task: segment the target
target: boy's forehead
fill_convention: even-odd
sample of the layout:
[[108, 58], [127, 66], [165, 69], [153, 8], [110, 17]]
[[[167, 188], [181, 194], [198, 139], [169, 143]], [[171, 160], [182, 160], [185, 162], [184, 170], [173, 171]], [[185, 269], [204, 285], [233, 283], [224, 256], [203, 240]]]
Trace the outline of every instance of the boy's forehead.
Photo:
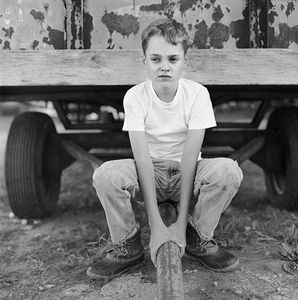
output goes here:
[[162, 36], [158, 35], [154, 35], [148, 40], [148, 44], [146, 52], [148, 54], [169, 54], [167, 55], [174, 54], [180, 54], [182, 51], [184, 54], [184, 51], [182, 43], [178, 43], [175, 45], [170, 43]]

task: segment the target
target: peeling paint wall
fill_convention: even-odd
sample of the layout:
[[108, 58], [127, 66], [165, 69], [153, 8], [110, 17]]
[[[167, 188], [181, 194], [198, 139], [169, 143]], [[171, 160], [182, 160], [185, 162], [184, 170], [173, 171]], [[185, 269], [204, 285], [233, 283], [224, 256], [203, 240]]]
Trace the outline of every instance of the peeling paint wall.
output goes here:
[[5, 0], [0, 0], [0, 49], [8, 50], [29, 49], [41, 50], [46, 49], [121, 49], [125, 50], [140, 49], [141, 32], [147, 24], [158, 18], [174, 18], [183, 23], [190, 37], [192, 48], [204, 49], [221, 48], [229, 49], [240, 48], [264, 48], [268, 47], [289, 48], [298, 48], [298, 0], [145, 0]]
[[65, 0], [66, 8], [66, 30], [67, 38], [66, 36], [67, 45], [67, 49], [82, 49], [84, 48], [83, 43], [83, 0]]
[[93, 30], [90, 34], [91, 42], [90, 40], [91, 48], [96, 49], [100, 48], [107, 49], [140, 49], [140, 44], [141, 32], [150, 22], [158, 18], [174, 18], [183, 23], [189, 34], [192, 44], [194, 48], [233, 48], [238, 47], [247, 48], [249, 44], [249, 26], [248, 15], [246, 11], [246, 0], [171, 0], [151, 0], [145, 1], [137, 0], [133, 1], [129, 0], [112, 1], [106, 0], [99, 1], [93, 0], [85, 0], [84, 2], [86, 11], [93, 17]]
[[65, 48], [65, 7], [63, 1], [59, 0], [0, 0], [0, 49], [18, 50], [21, 49], [61, 49]]
[[298, 0], [294, 0], [290, 1], [286, 0], [282, 1], [275, 0], [271, 0], [269, 4], [268, 11], [268, 47], [273, 48], [285, 48], [298, 49]]
[[267, 24], [268, 0], [250, 0], [248, 1], [249, 23], [249, 37], [250, 45], [249, 43], [250, 48], [266, 48], [267, 46]]

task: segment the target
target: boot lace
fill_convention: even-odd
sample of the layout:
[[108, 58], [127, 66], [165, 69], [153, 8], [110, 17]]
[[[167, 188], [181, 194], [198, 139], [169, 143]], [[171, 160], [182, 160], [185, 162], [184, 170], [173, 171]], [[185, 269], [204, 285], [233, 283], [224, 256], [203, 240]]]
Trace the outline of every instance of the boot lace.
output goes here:
[[196, 238], [194, 242], [194, 244], [195, 248], [199, 249], [200, 252], [204, 252], [209, 250], [207, 249], [211, 249], [215, 247], [216, 246], [216, 242], [213, 239], [209, 240], [201, 240], [200, 238]]
[[124, 242], [120, 243], [113, 243], [109, 240], [108, 240], [105, 246], [101, 249], [100, 254], [100, 256], [110, 255], [117, 258], [120, 257], [124, 257], [129, 255], [129, 252], [130, 248], [128, 244], [129, 243]]

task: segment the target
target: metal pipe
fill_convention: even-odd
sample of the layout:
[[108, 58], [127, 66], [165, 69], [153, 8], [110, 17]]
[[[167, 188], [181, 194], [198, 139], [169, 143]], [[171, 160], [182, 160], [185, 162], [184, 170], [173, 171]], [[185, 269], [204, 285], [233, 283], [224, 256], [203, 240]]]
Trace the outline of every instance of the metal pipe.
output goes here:
[[79, 146], [73, 142], [69, 140], [62, 140], [61, 143], [61, 147], [69, 154], [76, 159], [80, 161], [86, 165], [90, 167], [91, 166], [94, 170], [98, 167], [104, 162], [93, 155], [89, 153], [84, 149]]
[[232, 154], [230, 157], [231, 158], [235, 160], [240, 164], [242, 163], [263, 148], [265, 144], [265, 138], [263, 135], [255, 138], [250, 141]]

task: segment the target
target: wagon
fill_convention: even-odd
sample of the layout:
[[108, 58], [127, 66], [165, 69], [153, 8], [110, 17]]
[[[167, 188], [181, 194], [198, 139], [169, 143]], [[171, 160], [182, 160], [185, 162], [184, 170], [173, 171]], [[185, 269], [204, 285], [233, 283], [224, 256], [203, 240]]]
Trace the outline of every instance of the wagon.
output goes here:
[[264, 170], [268, 195], [271, 203], [281, 208], [298, 209], [298, 50], [296, 1], [220, 1], [208, 1], [148, 1], [148, 5], [142, 5], [136, 1], [119, 1], [115, 7], [109, 7], [109, 1], [51, 1], [11, 1], [1, 5], [3, 34], [1, 38], [0, 65], [0, 102], [15, 101], [19, 102], [44, 101], [53, 105], [62, 128], [57, 132], [56, 121], [49, 115], [39, 112], [25, 112], [15, 117], [10, 128], [6, 150], [5, 173], [8, 196], [12, 211], [20, 218], [41, 218], [51, 215], [54, 211], [59, 197], [61, 172], [77, 158], [97, 167], [104, 160], [132, 156], [128, 136], [121, 130], [123, 122], [123, 96], [130, 87], [146, 79], [141, 53], [137, 44], [143, 27], [150, 21], [159, 17], [175, 17], [187, 27], [192, 41], [192, 46], [188, 54], [188, 64], [184, 76], [201, 83], [208, 88], [215, 110], [228, 105], [250, 107], [250, 114], [246, 120], [237, 120], [236, 113], [230, 120], [218, 120], [218, 127], [207, 131], [202, 151], [205, 156], [229, 156], [241, 162], [250, 159]]

